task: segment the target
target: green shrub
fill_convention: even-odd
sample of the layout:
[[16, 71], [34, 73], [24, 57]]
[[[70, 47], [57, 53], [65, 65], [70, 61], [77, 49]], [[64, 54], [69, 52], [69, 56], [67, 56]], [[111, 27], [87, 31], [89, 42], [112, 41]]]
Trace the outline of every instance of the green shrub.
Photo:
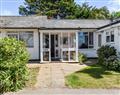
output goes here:
[[104, 63], [106, 67], [110, 70], [120, 71], [120, 59], [118, 57], [114, 56], [110, 56], [107, 60], [106, 58]]
[[120, 71], [120, 58], [117, 57], [117, 53], [115, 48], [113, 47], [111, 47], [107, 45], [106, 46], [102, 46], [100, 49], [99, 48], [97, 52], [98, 56], [98, 63], [99, 63], [105, 66], [110, 70]]
[[11, 38], [12, 39], [8, 38], [2, 38], [4, 39], [0, 39], [0, 93], [2, 93], [10, 91], [16, 91], [23, 88], [25, 85], [25, 84], [27, 77], [28, 74], [27, 69], [26, 63], [28, 62], [29, 56], [28, 52], [27, 51], [24, 43]]
[[81, 64], [87, 60], [87, 58], [85, 54], [81, 53], [79, 53], [78, 59], [80, 64]]
[[106, 45], [104, 46], [103, 46], [97, 50], [98, 57], [98, 61], [100, 64], [104, 64], [105, 59], [107, 59], [111, 56], [117, 56], [116, 49], [113, 47]]

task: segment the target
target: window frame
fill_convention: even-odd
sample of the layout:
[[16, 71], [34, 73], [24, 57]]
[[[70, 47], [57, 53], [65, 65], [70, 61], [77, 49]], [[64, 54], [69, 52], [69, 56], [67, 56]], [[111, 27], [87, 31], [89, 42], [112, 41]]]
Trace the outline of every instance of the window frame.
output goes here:
[[98, 34], [98, 47], [101, 47], [102, 45], [102, 34]]
[[[115, 37], [114, 30], [109, 30], [111, 31], [106, 31], [106, 43], [114, 43], [115, 41]], [[112, 38], [113, 35], [113, 40]]]
[[17, 38], [15, 37], [11, 37], [14, 38], [17, 40], [19, 40], [19, 33], [15, 31], [8, 31], [7, 33], [7, 37], [9, 37], [9, 35], [15, 36], [16, 34]]
[[[7, 31], [7, 36], [8, 38], [9, 36], [8, 35], [10, 34], [14, 35], [15, 34], [16, 36], [16, 33], [18, 37], [17, 40], [19, 41], [23, 41], [21, 40], [20, 39], [20, 33], [29, 33], [33, 34], [33, 46], [30, 46], [26, 45], [26, 47], [29, 48], [34, 48], [34, 31]], [[26, 44], [26, 42], [24, 43]]]
[[[88, 47], [86, 48], [79, 48], [80, 44], [79, 46], [79, 33], [80, 33], [82, 32], [78, 32], [78, 48], [79, 50], [83, 49], [94, 49], [94, 32], [83, 32], [81, 33], [86, 33], [84, 37], [87, 36], [88, 42], [87, 40]], [[92, 40], [93, 40], [91, 45], [90, 43], [90, 33], [92, 33]], [[92, 44], [93, 44], [93, 45], [92, 46]], [[92, 48], [90, 48], [90, 47], [91, 47]]]

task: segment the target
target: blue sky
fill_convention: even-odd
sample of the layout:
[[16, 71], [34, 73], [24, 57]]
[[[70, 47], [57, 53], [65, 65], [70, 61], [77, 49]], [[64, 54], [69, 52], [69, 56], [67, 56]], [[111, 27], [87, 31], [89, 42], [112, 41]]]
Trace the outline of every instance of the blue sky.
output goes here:
[[[0, 15], [19, 15], [18, 8], [20, 5], [23, 5], [24, 0], [0, 0]], [[97, 7], [107, 6], [108, 8], [111, 12], [114, 11], [120, 11], [120, 0], [74, 0], [77, 2], [75, 3], [81, 4], [85, 2], [85, 1], [89, 3], [91, 5], [93, 5]]]

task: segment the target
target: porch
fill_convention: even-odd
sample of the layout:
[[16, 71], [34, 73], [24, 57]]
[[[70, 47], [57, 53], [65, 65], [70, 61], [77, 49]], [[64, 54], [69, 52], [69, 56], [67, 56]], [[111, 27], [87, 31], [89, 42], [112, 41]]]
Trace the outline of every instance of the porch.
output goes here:
[[49, 30], [50, 31], [46, 30], [42, 30], [38, 31], [40, 32], [40, 56], [41, 62], [50, 62], [54, 61], [67, 62], [78, 62], [78, 34], [76, 31], [72, 32], [74, 31], [63, 30], [65, 31], [59, 30], [51, 30], [53, 31]]

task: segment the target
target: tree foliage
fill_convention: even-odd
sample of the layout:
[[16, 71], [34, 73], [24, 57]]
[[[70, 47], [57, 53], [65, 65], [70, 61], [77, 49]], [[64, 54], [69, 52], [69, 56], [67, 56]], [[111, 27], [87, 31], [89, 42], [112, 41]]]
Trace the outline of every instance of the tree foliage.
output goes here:
[[116, 19], [120, 18], [120, 11], [116, 12], [112, 12], [111, 17], [111, 18]]
[[61, 19], [102, 19], [119, 18], [120, 16], [120, 12], [118, 12], [114, 13], [114, 17], [112, 12], [112, 14], [111, 14], [106, 6], [99, 8], [94, 7], [96, 6], [91, 6], [87, 3], [83, 3], [82, 5], [76, 4], [74, 0], [25, 0], [25, 2], [23, 6], [22, 4], [19, 8], [19, 13], [22, 15], [46, 15], [51, 18], [57, 18], [59, 17]]
[[27, 69], [26, 64], [28, 61], [29, 56], [25, 46], [23, 42], [18, 41], [14, 39], [6, 38], [2, 38], [4, 39], [0, 39], [0, 93], [11, 91], [17, 91], [15, 90], [22, 89], [25, 85], [25, 84], [27, 77]]

